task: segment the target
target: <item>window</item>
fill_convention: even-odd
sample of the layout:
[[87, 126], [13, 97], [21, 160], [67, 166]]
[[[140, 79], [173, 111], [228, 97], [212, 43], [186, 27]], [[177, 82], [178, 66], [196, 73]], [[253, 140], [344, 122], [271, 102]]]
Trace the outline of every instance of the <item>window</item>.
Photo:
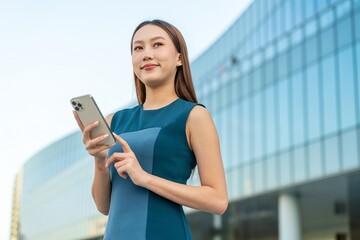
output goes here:
[[292, 86], [291, 94], [292, 100], [291, 99], [292, 104], [291, 111], [292, 109], [293, 129], [292, 129], [294, 144], [298, 144], [303, 143], [305, 139], [305, 129], [304, 118], [305, 114], [304, 103], [304, 81], [302, 72], [300, 72], [292, 76], [292, 82], [291, 86]]
[[336, 136], [325, 140], [325, 171], [328, 175], [329, 174], [336, 172], [340, 170], [339, 152], [338, 141], [338, 136]]
[[265, 107], [264, 105], [265, 112], [265, 116], [266, 122], [265, 121], [266, 142], [266, 153], [269, 154], [275, 152], [276, 148], [275, 139], [276, 134], [275, 121], [275, 101], [274, 88], [273, 86], [265, 90], [264, 96], [265, 94]]
[[306, 47], [306, 64], [309, 64], [317, 59], [318, 55], [318, 51], [317, 40], [318, 40], [317, 35], [316, 35], [309, 39], [308, 38], [305, 45]]
[[342, 163], [343, 169], [349, 169], [354, 168], [359, 166], [358, 155], [358, 141], [356, 129], [351, 131], [343, 134], [342, 137]]
[[246, 165], [244, 166], [243, 167], [243, 182], [242, 180], [244, 195], [249, 195], [253, 193], [254, 184], [253, 181], [252, 171], [252, 165]]
[[234, 166], [239, 165], [241, 161], [240, 156], [240, 151], [242, 151], [242, 144], [240, 144], [240, 140], [239, 137], [243, 134], [240, 123], [239, 112], [239, 106], [237, 102], [230, 107], [229, 112], [230, 113], [229, 117], [230, 123], [229, 121], [229, 126], [231, 126], [231, 128], [229, 132], [230, 140], [229, 144], [231, 145], [231, 152], [232, 164], [230, 165]]
[[352, 52], [353, 48], [349, 47], [340, 52], [338, 58], [339, 68], [339, 72], [340, 98], [341, 120], [341, 126], [343, 129], [352, 126], [356, 125], [356, 117], [354, 80], [354, 70]]
[[314, 7], [315, 1], [311, 0], [306, 0], [304, 1], [303, 1], [305, 5], [305, 13], [306, 19], [312, 17], [314, 15], [315, 9]]
[[[360, 41], [359, 41], [356, 46], [356, 60], [357, 66], [356, 65], [357, 74], [357, 78], [355, 79], [360, 79]], [[360, 112], [360, 84], [359, 81], [357, 85], [358, 89], [357, 103], [359, 114]]]
[[280, 177], [280, 182], [282, 186], [290, 184], [292, 181], [292, 175], [293, 175], [291, 167], [291, 163], [290, 154], [287, 152], [283, 153], [279, 156]]
[[338, 40], [337, 38], [338, 47], [340, 48], [350, 43], [352, 39], [352, 33], [351, 20], [350, 16], [348, 16], [346, 17], [337, 23], [337, 32]]
[[303, 63], [302, 58], [303, 60], [303, 45], [301, 44], [299, 45], [298, 45], [293, 48], [292, 47], [291, 55], [292, 71], [294, 71], [300, 68], [301, 67]]
[[253, 118], [252, 123], [253, 131], [252, 136], [253, 134], [253, 156], [254, 158], [258, 158], [262, 156], [264, 151], [263, 148], [263, 119], [264, 121], [263, 113], [262, 94], [256, 94], [253, 99], [253, 103], [252, 107], [253, 111]]
[[[354, 16], [355, 20], [355, 21], [353, 22], [358, 23], [360, 22], [360, 8], [358, 8], [357, 11], [356, 11]], [[355, 34], [356, 34], [355, 38], [358, 39], [360, 38], [360, 29], [359, 27], [355, 27]], [[359, 1], [360, 3], [360, 0], [358, 0]]]
[[282, 77], [286, 75], [288, 71], [289, 68], [288, 63], [289, 62], [287, 58], [288, 56], [287, 52], [286, 52], [282, 54], [281, 54], [278, 59], [278, 73], [279, 77]]
[[328, 54], [333, 52], [334, 51], [335, 43], [334, 41], [335, 37], [334, 32], [334, 28], [330, 27], [322, 32], [321, 35], [321, 51], [322, 56], [326, 56]]
[[317, 142], [310, 145], [309, 144], [308, 150], [309, 156], [308, 154], [309, 162], [309, 174], [311, 178], [314, 178], [319, 177], [322, 175], [323, 171], [322, 163], [321, 144], [318, 142]]
[[264, 174], [265, 170], [264, 163], [263, 161], [256, 161], [258, 162], [254, 163], [254, 188], [255, 192], [259, 192], [263, 190], [264, 190]]
[[323, 27], [323, 29], [331, 25], [332, 23], [333, 25], [334, 19], [334, 13], [331, 7], [330, 9], [323, 13], [320, 18], [320, 24], [322, 29]]
[[307, 110], [308, 136], [308, 140], [310, 140], [319, 137], [321, 133], [320, 128], [320, 99], [319, 95], [320, 89], [320, 84], [318, 71], [318, 67], [317, 63], [312, 66], [308, 68], [306, 72], [307, 98]]
[[273, 189], [273, 188], [277, 187], [278, 183], [278, 173], [277, 169], [276, 158], [274, 157], [272, 157], [266, 160], [266, 180], [265, 185], [266, 183], [266, 189], [269, 190]]
[[289, 80], [285, 79], [278, 83], [278, 90], [277, 94], [278, 98], [278, 111], [279, 129], [278, 133], [279, 139], [279, 148], [282, 149], [289, 147], [290, 141], [290, 135], [289, 131], [290, 127], [290, 122], [289, 101], [289, 92], [288, 81]]
[[337, 122], [338, 117], [337, 98], [338, 100], [337, 87], [335, 71], [335, 64], [333, 55], [332, 55], [322, 61], [322, 95], [323, 97], [322, 102], [324, 114], [323, 118], [324, 120], [324, 135], [329, 134], [337, 131], [338, 127], [338, 120]]
[[293, 173], [295, 182], [299, 182], [306, 179], [306, 173], [307, 159], [305, 156], [305, 152], [303, 147], [300, 147], [293, 152]]
[[250, 104], [248, 99], [247, 99], [243, 101], [240, 108], [242, 109], [242, 117], [241, 115], [242, 121], [242, 136], [243, 142], [242, 140], [243, 146], [243, 161], [245, 162], [249, 162], [250, 158], [250, 140], [251, 136], [250, 132], [252, 123], [250, 117], [250, 108], [249, 104]]

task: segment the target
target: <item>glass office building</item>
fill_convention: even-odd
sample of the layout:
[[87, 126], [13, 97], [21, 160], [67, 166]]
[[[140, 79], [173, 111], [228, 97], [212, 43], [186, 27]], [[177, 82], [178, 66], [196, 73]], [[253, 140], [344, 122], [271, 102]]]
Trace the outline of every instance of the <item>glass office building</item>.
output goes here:
[[[360, 174], [359, 144], [360, 136], [360, 0], [255, 0], [239, 18], [211, 47], [192, 63], [193, 76], [199, 99], [212, 114], [219, 133], [230, 201], [228, 211], [221, 217], [198, 211], [187, 209], [187, 214], [195, 240], [221, 239], [226, 240], [312, 240], [360, 240]], [[19, 230], [22, 239], [98, 239], [103, 235], [106, 219], [98, 213], [91, 197], [90, 190], [93, 172], [93, 163], [83, 148], [80, 132], [70, 135], [51, 145], [30, 159], [23, 167]], [[199, 184], [196, 174], [189, 184]]]
[[44, 149], [27, 161], [23, 167], [22, 186], [20, 206], [19, 239], [24, 240], [39, 240], [102, 239], [107, 218], [99, 214], [91, 197], [91, 186], [94, 164], [83, 145], [81, 131], [76, 132], [52, 144]]
[[360, 162], [359, 158], [360, 114], [360, 0], [256, 0], [222, 36], [208, 50], [192, 63], [194, 78], [199, 99], [211, 112], [219, 132], [230, 200], [229, 208], [225, 215], [221, 218], [198, 212], [189, 212], [188, 216], [193, 225], [195, 239], [209, 239], [217, 234], [225, 239], [276, 239], [287, 240], [310, 239], [360, 239]]

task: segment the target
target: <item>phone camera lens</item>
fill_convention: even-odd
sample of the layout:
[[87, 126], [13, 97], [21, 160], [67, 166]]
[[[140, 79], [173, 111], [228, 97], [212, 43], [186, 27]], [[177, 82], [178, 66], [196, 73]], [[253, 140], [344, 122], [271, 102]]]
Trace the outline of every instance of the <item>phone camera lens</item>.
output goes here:
[[75, 101], [74, 101], [72, 101], [72, 105], [74, 105], [75, 107], [76, 103]]
[[75, 107], [75, 110], [78, 111], [80, 110], [79, 107]]
[[76, 105], [80, 108], [82, 108], [82, 104], [80, 103], [79, 103]]

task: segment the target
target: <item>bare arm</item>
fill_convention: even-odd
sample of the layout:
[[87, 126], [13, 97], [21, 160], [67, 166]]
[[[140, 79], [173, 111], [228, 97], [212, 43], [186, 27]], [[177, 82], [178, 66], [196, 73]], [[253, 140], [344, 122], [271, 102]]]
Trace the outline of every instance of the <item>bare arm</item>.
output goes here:
[[[94, 157], [95, 168], [94, 173], [94, 177], [91, 190], [92, 195], [97, 208], [103, 215], [108, 215], [110, 205], [110, 201], [111, 185], [109, 175], [109, 170], [105, 166], [106, 157], [108, 150], [110, 146], [102, 146], [97, 144], [109, 136], [102, 136], [92, 139], [90, 138], [90, 134], [92, 130], [98, 126], [98, 123], [93, 123], [88, 126], [84, 127], [81, 122], [75, 111], [74, 115], [81, 130], [83, 134], [83, 141], [89, 154]], [[113, 114], [107, 116], [106, 119], [107, 123], [110, 125]]]
[[201, 182], [201, 186], [190, 186], [170, 181], [150, 174], [141, 169], [136, 157], [126, 142], [118, 136], [115, 136], [124, 149], [124, 153], [117, 153], [112, 155], [107, 161], [107, 165], [114, 161], [117, 170], [120, 176], [126, 177], [125, 172], [129, 175], [133, 182], [138, 185], [148, 189], [155, 193], [179, 204], [193, 208], [217, 214], [223, 214], [227, 208], [228, 202], [225, 177], [221, 156], [218, 136], [212, 119], [208, 111], [204, 107], [197, 106], [191, 112], [187, 124], [187, 129], [188, 141], [196, 156]]

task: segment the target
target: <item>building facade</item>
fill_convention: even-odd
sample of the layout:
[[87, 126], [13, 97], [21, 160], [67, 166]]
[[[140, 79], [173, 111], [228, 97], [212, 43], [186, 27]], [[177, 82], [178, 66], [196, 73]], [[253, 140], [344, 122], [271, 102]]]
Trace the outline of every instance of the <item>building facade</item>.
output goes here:
[[199, 99], [211, 112], [218, 129], [227, 179], [230, 205], [226, 214], [221, 218], [197, 212], [190, 212], [188, 216], [194, 227], [195, 239], [210, 239], [217, 234], [224, 239], [279, 239], [283, 240], [314, 239], [360, 239], [360, 210], [360, 171], [359, 149], [360, 125], [360, 0], [256, 0], [222, 36], [208, 50], [192, 63], [193, 74]]
[[78, 131], [50, 145], [38, 153], [26, 162], [23, 167], [22, 187], [20, 204], [19, 233], [19, 239], [24, 240], [37, 240], [94, 239], [102, 239], [106, 222], [106, 217], [102, 216], [97, 210], [91, 196], [91, 186], [94, 165], [91, 158], [85, 150], [83, 145], [81, 132]]
[[[222, 217], [187, 209], [187, 215], [192, 229], [194, 240], [224, 239], [235, 240], [311, 240], [355, 240], [360, 239], [360, 161], [359, 157], [360, 121], [360, 0], [255, 0], [239, 18], [211, 47], [192, 63], [193, 76], [199, 99], [211, 113], [218, 130], [227, 180], [230, 203], [227, 211]], [[33, 157], [23, 166], [19, 224], [21, 239], [101, 239], [107, 219], [97, 212], [90, 193], [93, 170], [93, 164], [83, 147], [80, 133], [76, 132], [51, 145]], [[196, 174], [191, 179], [190, 184], [200, 184]]]

